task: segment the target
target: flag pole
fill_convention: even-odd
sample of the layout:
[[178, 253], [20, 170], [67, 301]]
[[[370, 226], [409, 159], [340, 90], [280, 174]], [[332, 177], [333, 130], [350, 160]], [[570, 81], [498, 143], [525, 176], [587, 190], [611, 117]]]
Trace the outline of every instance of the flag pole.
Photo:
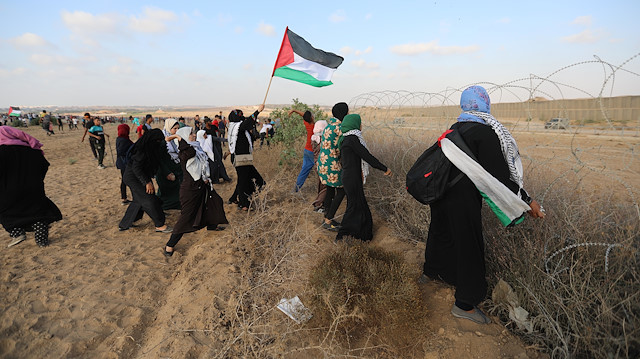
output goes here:
[[266, 102], [267, 97], [270, 87], [270, 86], [272, 82], [273, 76], [271, 76], [265, 95], [262, 105], [264, 106]]
[[280, 52], [282, 49], [282, 43], [283, 45], [286, 38], [288, 30], [288, 26], [287, 26], [284, 33], [282, 42], [281, 47], [278, 53], [278, 55], [274, 64], [274, 68], [272, 72], [272, 76], [271, 76], [268, 87], [266, 91], [264, 99], [262, 104], [263, 106], [266, 102], [267, 97], [272, 81], [276, 68], [280, 54]]

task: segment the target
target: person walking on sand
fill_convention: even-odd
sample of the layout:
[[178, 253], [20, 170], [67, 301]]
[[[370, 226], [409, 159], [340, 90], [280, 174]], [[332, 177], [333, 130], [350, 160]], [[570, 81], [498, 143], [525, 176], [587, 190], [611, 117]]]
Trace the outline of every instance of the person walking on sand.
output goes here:
[[22, 131], [9, 126], [0, 126], [0, 194], [0, 222], [9, 234], [11, 241], [7, 247], [11, 247], [20, 243], [26, 239], [26, 231], [35, 231], [35, 240], [38, 246], [43, 247], [49, 245], [49, 227], [51, 223], [62, 219], [62, 215], [59, 209], [45, 194], [44, 179], [48, 170], [49, 163], [45, 158], [41, 149], [42, 145], [37, 139]]
[[124, 181], [124, 175], [126, 167], [127, 161], [127, 155], [133, 144], [129, 137], [130, 133], [130, 128], [128, 124], [124, 123], [117, 126], [116, 153], [117, 151], [116, 167], [121, 171], [121, 181], [120, 188], [122, 204], [123, 205], [130, 203], [127, 197], [126, 187], [127, 187]]
[[220, 178], [225, 182], [230, 182], [231, 180], [226, 171], [223, 161], [222, 145], [226, 142], [228, 142], [228, 139], [224, 138], [218, 129], [219, 122], [217, 119], [212, 122], [211, 121], [205, 122], [204, 126], [207, 136], [207, 141], [211, 141], [213, 156], [212, 160], [211, 175], [212, 182], [215, 184], [219, 183]]
[[175, 247], [185, 233], [193, 232], [205, 227], [209, 230], [224, 230], [219, 224], [228, 224], [223, 207], [223, 200], [217, 193], [211, 183], [208, 158], [196, 139], [196, 135], [189, 126], [177, 130], [177, 134], [167, 137], [166, 141], [178, 140], [180, 161], [182, 169], [185, 174], [180, 190], [181, 213], [174, 227], [171, 235], [163, 250], [163, 254], [167, 257], [173, 256]]
[[361, 131], [361, 117], [357, 114], [346, 115], [341, 124], [341, 130], [342, 134], [338, 141], [338, 145], [340, 149], [342, 170], [342, 180], [347, 200], [347, 206], [336, 240], [341, 240], [347, 235], [363, 241], [370, 241], [373, 237], [373, 225], [372, 216], [365, 197], [363, 186], [366, 182], [369, 171], [369, 166], [383, 171], [385, 176], [391, 176], [392, 172], [369, 152]]
[[[457, 177], [461, 171], [465, 174], [458, 182], [446, 191], [443, 197], [431, 204], [431, 220], [426, 245], [423, 272], [420, 282], [427, 282], [429, 278], [444, 281], [456, 287], [455, 298], [451, 313], [456, 317], [470, 320], [480, 324], [487, 324], [491, 321], [477, 306], [485, 298], [487, 291], [487, 282], [485, 276], [484, 241], [482, 231], [482, 198], [498, 192], [502, 198], [512, 198], [504, 202], [512, 206], [519, 206], [522, 214], [528, 209], [528, 213], [535, 218], [544, 218], [544, 213], [540, 205], [527, 194], [522, 187], [523, 170], [517, 145], [510, 132], [490, 114], [490, 98], [485, 89], [480, 86], [472, 86], [463, 91], [460, 102], [462, 112], [451, 129], [458, 132], [477, 161], [464, 154], [450, 157], [448, 142], [441, 143], [442, 150], [454, 165], [449, 175], [449, 180]], [[454, 164], [455, 160], [466, 157], [469, 161]], [[469, 166], [472, 162], [477, 165], [469, 172]], [[470, 178], [481, 178], [482, 182], [476, 182]]]
[[173, 229], [165, 224], [166, 217], [162, 209], [162, 202], [155, 194], [155, 187], [152, 180], [160, 165], [160, 160], [164, 151], [166, 154], [165, 143], [165, 138], [161, 129], [153, 129], [148, 131], [136, 142], [131, 150], [130, 159], [125, 169], [124, 180], [126, 185], [130, 188], [132, 195], [132, 200], [119, 224], [119, 230], [123, 231], [127, 230], [146, 213], [150, 216], [154, 223], [156, 232], [170, 233]]
[[94, 125], [88, 130], [89, 137], [90, 135], [89, 141], [93, 143], [93, 147], [96, 149], [98, 156], [98, 169], [103, 169], [107, 168], [103, 165], [103, 161], [105, 153], [105, 136], [109, 137], [109, 135], [105, 133], [101, 123], [100, 119], [96, 117], [93, 121]]
[[340, 150], [338, 146], [338, 141], [341, 135], [340, 124], [342, 120], [348, 113], [348, 104], [341, 102], [333, 106], [332, 111], [333, 117], [327, 121], [328, 124], [322, 134], [320, 150], [318, 157], [317, 171], [322, 184], [326, 185], [327, 189], [323, 205], [325, 209], [324, 220], [321, 227], [336, 232], [339, 230], [340, 223], [334, 219], [335, 214], [341, 204], [344, 197], [344, 191], [342, 181], [342, 168], [340, 162]]
[[[86, 136], [90, 128], [93, 127], [94, 123], [92, 119], [91, 118], [90, 113], [85, 113], [83, 117], [84, 132], [82, 137], [81, 142], [84, 142]], [[98, 160], [98, 156], [94, 143], [91, 141], [89, 141], [91, 150], [95, 160]]]
[[41, 117], [41, 123], [42, 127], [46, 132], [47, 136], [53, 135], [54, 134], [51, 115], [46, 112], [46, 110], [43, 110]]
[[260, 105], [256, 111], [249, 117], [244, 117], [241, 110], [233, 110], [229, 115], [228, 142], [231, 155], [231, 160], [236, 170], [237, 178], [236, 190], [229, 200], [230, 203], [238, 203], [239, 208], [244, 211], [249, 211], [249, 197], [258, 189], [262, 188], [266, 183], [253, 164], [253, 141], [250, 132], [255, 126], [255, 122], [259, 113], [264, 109], [264, 105]]
[[314, 121], [314, 117], [312, 113], [308, 110], [303, 113], [297, 110], [290, 110], [288, 114], [291, 115], [295, 113], [302, 116], [306, 132], [306, 141], [305, 146], [303, 152], [303, 160], [302, 167], [297, 178], [296, 183], [294, 188], [294, 192], [298, 192], [301, 188], [306, 180], [314, 164], [313, 156], [313, 150], [311, 144], [311, 136], [313, 135]]

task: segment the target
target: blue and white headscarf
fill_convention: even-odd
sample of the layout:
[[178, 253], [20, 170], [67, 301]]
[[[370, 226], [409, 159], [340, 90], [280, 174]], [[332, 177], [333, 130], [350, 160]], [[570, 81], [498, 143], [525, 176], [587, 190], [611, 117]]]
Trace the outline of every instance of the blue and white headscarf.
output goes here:
[[508, 130], [490, 114], [490, 99], [486, 90], [480, 86], [471, 86], [462, 92], [461, 96], [460, 105], [463, 111], [457, 120], [460, 122], [475, 122], [484, 124], [490, 126], [499, 138], [502, 152], [509, 169], [511, 180], [519, 185], [521, 190], [523, 187], [523, 168], [518, 148], [515, 140]]

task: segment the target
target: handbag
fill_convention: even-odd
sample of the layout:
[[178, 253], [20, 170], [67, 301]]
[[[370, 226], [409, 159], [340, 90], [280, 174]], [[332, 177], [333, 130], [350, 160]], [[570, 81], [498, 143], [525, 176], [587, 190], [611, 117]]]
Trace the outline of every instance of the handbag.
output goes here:
[[251, 154], [243, 154], [239, 155], [234, 155], [233, 162], [233, 166], [236, 167], [253, 165], [253, 155]]

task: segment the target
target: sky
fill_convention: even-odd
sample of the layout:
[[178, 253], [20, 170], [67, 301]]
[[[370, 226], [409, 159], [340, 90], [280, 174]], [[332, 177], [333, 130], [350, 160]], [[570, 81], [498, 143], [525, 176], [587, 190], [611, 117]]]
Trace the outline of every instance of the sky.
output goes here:
[[[344, 56], [344, 61], [334, 74], [331, 86], [317, 88], [277, 77], [273, 78], [267, 100], [271, 104], [287, 104], [295, 97], [308, 104], [330, 105], [365, 93], [386, 90], [437, 93], [476, 83], [509, 84], [531, 88], [531, 76], [543, 78], [568, 65], [595, 60], [594, 54], [615, 68], [630, 59], [612, 80], [605, 82], [611, 67], [600, 63], [586, 63], [560, 71], [538, 88], [541, 96], [573, 98], [599, 94], [605, 83], [605, 95], [640, 95], [640, 50], [640, 1], [454, 1], [333, 1], [309, 2], [218, 1], [0, 1], [0, 12], [3, 16], [0, 34], [0, 107], [49, 105], [68, 106], [137, 106], [226, 106], [259, 104], [263, 101], [286, 26], [317, 48]], [[508, 92], [496, 102], [527, 98], [527, 89]]]

